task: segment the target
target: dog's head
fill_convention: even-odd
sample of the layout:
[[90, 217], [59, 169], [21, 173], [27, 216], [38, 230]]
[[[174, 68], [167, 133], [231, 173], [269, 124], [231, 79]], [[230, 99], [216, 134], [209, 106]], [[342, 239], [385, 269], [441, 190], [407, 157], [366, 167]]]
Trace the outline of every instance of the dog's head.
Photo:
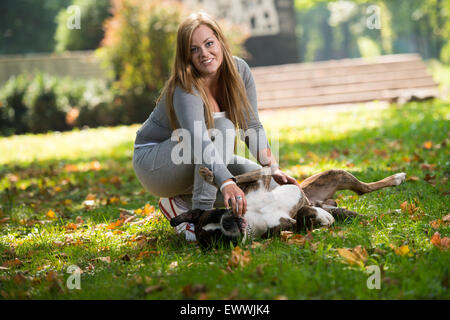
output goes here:
[[200, 245], [204, 248], [209, 248], [221, 242], [224, 244], [229, 244], [230, 240], [233, 244], [237, 244], [238, 240], [245, 234], [246, 222], [242, 217], [238, 216], [228, 209], [215, 209], [206, 211], [198, 209], [194, 209], [186, 212], [170, 220], [171, 226], [177, 226], [184, 222], [193, 223], [195, 228], [195, 234]]

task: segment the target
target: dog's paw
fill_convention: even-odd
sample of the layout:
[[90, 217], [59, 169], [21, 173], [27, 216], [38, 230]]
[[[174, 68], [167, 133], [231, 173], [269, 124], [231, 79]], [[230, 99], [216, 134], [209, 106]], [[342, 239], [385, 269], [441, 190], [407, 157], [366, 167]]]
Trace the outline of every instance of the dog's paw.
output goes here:
[[210, 170], [206, 167], [200, 167], [199, 172], [200, 176], [202, 176], [205, 181], [211, 184], [214, 184], [214, 176], [211, 170]]
[[333, 224], [335, 220], [333, 216], [328, 212], [321, 208], [316, 207], [314, 208], [316, 211], [316, 216], [314, 220], [320, 224], [321, 226], [325, 226], [328, 227], [332, 225], [330, 224]]
[[406, 179], [406, 173], [401, 172], [403, 173], [398, 173], [394, 175], [395, 182], [395, 186], [396, 184], [397, 186], [403, 183]]

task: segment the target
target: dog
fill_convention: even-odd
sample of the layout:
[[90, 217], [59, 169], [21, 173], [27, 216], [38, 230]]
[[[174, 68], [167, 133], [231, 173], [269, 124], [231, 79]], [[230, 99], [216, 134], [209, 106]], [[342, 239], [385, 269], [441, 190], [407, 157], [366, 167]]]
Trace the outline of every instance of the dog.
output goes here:
[[[243, 217], [237, 215], [229, 209], [222, 208], [205, 211], [198, 209], [190, 210], [170, 220], [171, 226], [176, 226], [184, 222], [194, 223], [196, 237], [201, 247], [205, 249], [210, 248], [221, 242], [237, 244], [240, 239], [244, 242], [267, 237], [288, 230], [296, 232], [317, 226], [330, 227], [336, 219], [342, 219], [359, 216], [360, 214], [343, 208], [339, 208], [333, 196], [337, 190], [351, 190], [360, 195], [378, 190], [387, 187], [398, 186], [406, 180], [406, 173], [398, 173], [375, 182], [369, 183], [362, 182], [345, 170], [328, 170], [314, 175], [301, 182], [300, 187], [291, 184], [281, 185], [269, 191], [270, 182], [272, 175], [270, 168], [264, 168], [249, 172], [235, 177], [237, 185], [245, 192], [247, 201], [247, 211]], [[200, 170], [201, 176], [209, 183], [214, 185], [213, 173], [203, 166]]]

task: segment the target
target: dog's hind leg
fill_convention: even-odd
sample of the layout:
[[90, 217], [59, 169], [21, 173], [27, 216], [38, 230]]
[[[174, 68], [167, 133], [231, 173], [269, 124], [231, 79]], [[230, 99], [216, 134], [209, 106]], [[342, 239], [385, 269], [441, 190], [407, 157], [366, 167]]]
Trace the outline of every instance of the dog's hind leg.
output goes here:
[[351, 190], [361, 195], [370, 192], [387, 187], [400, 185], [401, 183], [405, 181], [406, 173], [398, 173], [376, 182], [366, 183], [359, 180], [347, 171], [341, 170], [329, 170], [324, 172], [314, 175], [304, 180], [300, 185], [303, 190], [310, 201], [324, 201], [332, 198], [335, 192], [339, 190]]

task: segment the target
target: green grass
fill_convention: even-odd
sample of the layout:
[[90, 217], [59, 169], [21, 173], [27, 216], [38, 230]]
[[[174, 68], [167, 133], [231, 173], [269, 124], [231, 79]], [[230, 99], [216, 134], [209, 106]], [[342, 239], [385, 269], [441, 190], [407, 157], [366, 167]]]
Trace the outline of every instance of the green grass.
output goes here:
[[[396, 188], [389, 188], [359, 197], [347, 191], [337, 193], [339, 205], [366, 215], [368, 217], [338, 222], [329, 229], [317, 229], [312, 232], [313, 240], [304, 245], [289, 244], [278, 238], [260, 242], [263, 246], [242, 246], [250, 252], [250, 261], [239, 268], [226, 268], [233, 251], [225, 246], [205, 253], [175, 233], [159, 211], [156, 198], [143, 191], [133, 172], [131, 160], [134, 135], [139, 126], [94, 129], [57, 134], [14, 136], [0, 139], [0, 267], [0, 298], [8, 299], [297, 299], [449, 299], [448, 282], [450, 259], [449, 251], [434, 246], [430, 240], [435, 231], [445, 238], [450, 235], [448, 224], [430, 225], [448, 214], [450, 103], [434, 101], [387, 107], [312, 108], [286, 112], [261, 112], [261, 119], [275, 147], [278, 134], [281, 167], [299, 180], [317, 172], [333, 168], [346, 169], [363, 181], [373, 181], [403, 170], [410, 177], [418, 177]], [[355, 248], [359, 244], [368, 251], [368, 259], [363, 266], [347, 264], [338, 253], [339, 248]], [[147, 204], [156, 208], [150, 215], [138, 215], [132, 222], [108, 229], [109, 224], [119, 219], [121, 208], [133, 211]], [[365, 267], [376, 264], [382, 269], [380, 290], [367, 289]], [[67, 269], [71, 264], [81, 267], [81, 290], [67, 288]], [[413, 214], [399, 208], [405, 200], [418, 208]], [[409, 252], [405, 255], [398, 255], [392, 247], [408, 246]], [[83, 205], [88, 195], [94, 195], [94, 206]], [[56, 214], [54, 220], [46, 216], [50, 209]], [[423, 148], [426, 141], [431, 141], [431, 149]], [[109, 257], [110, 261], [103, 261], [98, 257]], [[71, 224], [78, 224], [75, 230], [70, 229]]]

